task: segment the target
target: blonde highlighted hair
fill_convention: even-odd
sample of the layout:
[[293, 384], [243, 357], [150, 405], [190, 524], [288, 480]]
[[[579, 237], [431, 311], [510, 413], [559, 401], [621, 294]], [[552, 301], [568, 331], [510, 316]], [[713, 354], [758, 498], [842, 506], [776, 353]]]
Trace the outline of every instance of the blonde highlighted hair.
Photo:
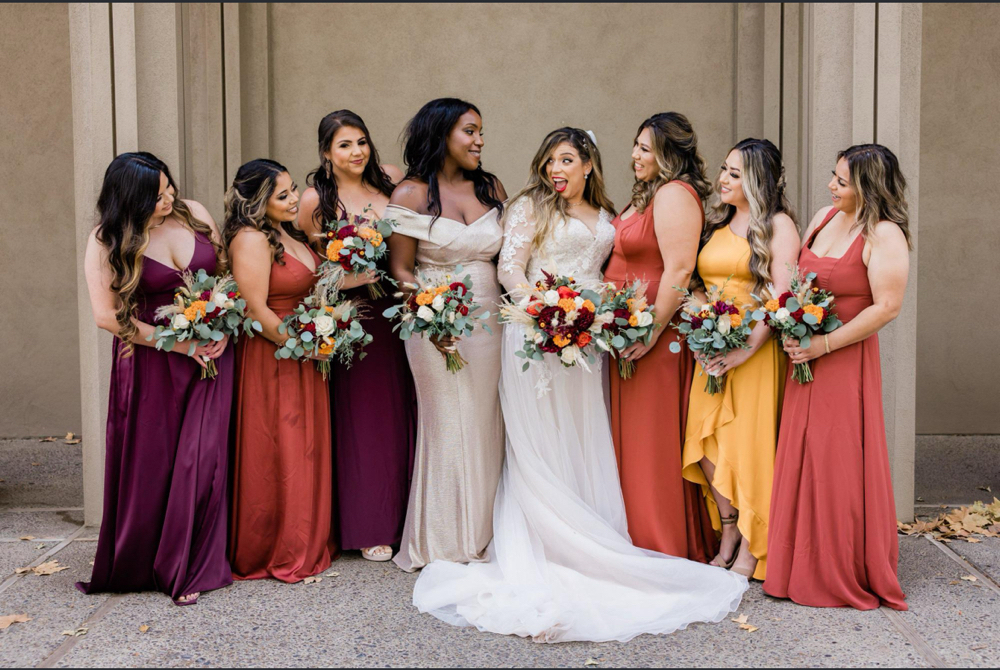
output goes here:
[[[272, 260], [284, 266], [284, 247], [280, 240], [280, 234], [275, 224], [268, 219], [266, 212], [268, 202], [275, 190], [278, 176], [288, 171], [284, 166], [270, 159], [256, 159], [246, 163], [239, 168], [232, 184], [225, 196], [225, 222], [223, 232], [223, 237], [227, 248], [241, 230], [247, 228], [264, 233], [271, 249]], [[309, 246], [308, 236], [291, 222], [281, 222], [281, 226], [290, 237]]]
[[657, 176], [649, 181], [637, 179], [633, 185], [631, 203], [640, 214], [650, 205], [659, 187], [672, 180], [682, 180], [694, 188], [700, 200], [705, 203], [711, 192], [711, 185], [706, 176], [705, 164], [697, 149], [697, 137], [689, 121], [683, 114], [676, 112], [654, 114], [642, 123], [635, 135], [634, 145], [643, 130], [648, 128], [652, 137], [652, 148], [659, 170]]
[[863, 144], [853, 146], [838, 153], [838, 161], [843, 158], [848, 164], [851, 186], [857, 197], [856, 225], [861, 227], [866, 241], [873, 238], [875, 229], [879, 221], [886, 220], [897, 224], [903, 232], [908, 248], [912, 250], [912, 241], [908, 225], [908, 207], [905, 197], [906, 181], [900, 169], [898, 160], [891, 150], [880, 144]]
[[[546, 171], [546, 164], [560, 144], [567, 143], [574, 147], [583, 163], [591, 162], [592, 170], [584, 185], [583, 200], [595, 208], [607, 210], [612, 217], [616, 213], [613, 203], [606, 194], [600, 153], [595, 143], [585, 131], [576, 128], [564, 127], [549, 133], [543, 140], [532, 161], [528, 181], [525, 187], [512, 197], [509, 202], [514, 203], [523, 197], [529, 201], [534, 212], [535, 230], [531, 248], [539, 248], [551, 233], [557, 222], [568, 219], [567, 202], [557, 191]], [[514, 208], [508, 208], [505, 216]]]
[[[742, 162], [741, 177], [742, 191], [749, 205], [749, 223], [747, 239], [751, 252], [749, 266], [753, 280], [752, 293], [762, 297], [767, 294], [767, 287], [772, 281], [770, 271], [772, 261], [771, 244], [774, 235], [773, 220], [776, 214], [783, 213], [795, 220], [795, 216], [785, 193], [786, 185], [781, 153], [773, 143], [765, 139], [747, 138], [735, 145], [730, 151], [739, 151]], [[699, 249], [704, 247], [716, 231], [729, 224], [736, 212], [736, 207], [721, 201], [719, 194], [719, 181], [717, 177], [706, 217], [706, 225], [703, 231]]]

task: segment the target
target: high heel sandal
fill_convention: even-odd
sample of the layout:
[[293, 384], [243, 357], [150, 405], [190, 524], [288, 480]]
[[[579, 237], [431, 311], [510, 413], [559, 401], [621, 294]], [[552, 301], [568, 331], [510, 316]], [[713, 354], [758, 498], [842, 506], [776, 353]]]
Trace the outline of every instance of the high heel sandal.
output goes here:
[[[729, 560], [721, 564], [716, 564], [710, 563], [710, 565], [728, 570], [733, 566], [739, 554], [740, 546], [739, 541]], [[725, 517], [721, 517], [721, 522], [722, 526], [735, 524], [737, 522], [739, 514], [738, 511], [733, 514]], [[715, 558], [718, 559], [721, 554]]]

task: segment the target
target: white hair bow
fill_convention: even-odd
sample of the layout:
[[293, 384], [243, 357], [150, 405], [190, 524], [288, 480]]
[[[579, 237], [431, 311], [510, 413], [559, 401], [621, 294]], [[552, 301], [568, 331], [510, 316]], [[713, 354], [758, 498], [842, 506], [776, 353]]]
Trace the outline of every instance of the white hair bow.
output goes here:
[[585, 131], [595, 145], [596, 147], [597, 140], [596, 142], [596, 137], [593, 131], [591, 130], [587, 130]]

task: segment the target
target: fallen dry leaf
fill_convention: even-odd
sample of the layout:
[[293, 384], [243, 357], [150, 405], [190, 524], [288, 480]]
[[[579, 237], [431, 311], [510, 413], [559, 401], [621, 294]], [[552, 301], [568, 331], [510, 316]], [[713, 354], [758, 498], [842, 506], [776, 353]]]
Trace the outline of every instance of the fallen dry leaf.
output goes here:
[[962, 582], [959, 580], [953, 580], [948, 582], [948, 585], [952, 586], [954, 585], [958, 585]]
[[86, 626], [82, 626], [74, 630], [64, 630], [61, 634], [65, 636], [79, 637], [87, 634], [88, 630]]
[[22, 574], [26, 573], [32, 569], [28, 567], [20, 567], [15, 569], [15, 574]]
[[72, 432], [68, 432], [65, 437], [64, 439], [67, 440], [71, 440], [75, 438], [75, 434]]
[[52, 575], [61, 571], [69, 569], [67, 566], [60, 566], [57, 560], [52, 560], [32, 568], [33, 573], [40, 576]]
[[600, 661], [597, 659], [592, 658], [588, 658], [584, 663], [584, 666], [594, 666], [598, 665]]
[[988, 492], [992, 492], [991, 489], [992, 488], [988, 485], [986, 486], [982, 486], [976, 487], [980, 490], [982, 490]]
[[36, 545], [35, 549], [44, 549], [46, 545], [42, 544]]
[[736, 618], [731, 618], [731, 621], [740, 624], [746, 624], [748, 620], [748, 615], [743, 614]]
[[68, 445], [73, 445], [81, 443], [82, 440], [78, 438], [79, 439], [65, 440], [64, 443]]
[[751, 633], [756, 631], [759, 630], [759, 627], [751, 625], [752, 624], [740, 624], [739, 627], [741, 629], [746, 630]]
[[4, 630], [14, 623], [23, 623], [33, 620], [28, 615], [23, 613], [21, 614], [16, 614], [0, 616], [0, 630]]
[[306, 577], [303, 581], [304, 584], [308, 584], [317, 583], [322, 581], [322, 577], [314, 576], [309, 576], [311, 577]]
[[144, 624], [139, 627], [139, 631], [142, 633], [146, 633], [150, 628], [150, 626]]
[[967, 540], [966, 541], [970, 543], [980, 543], [983, 541], [979, 539], [974, 537], [969, 537], [965, 539]]
[[330, 572], [325, 575], [327, 577], [339, 577], [341, 573], [337, 572]]
[[972, 575], [965, 575], [967, 576], [962, 576], [961, 579], [962, 580], [970, 582], [974, 582], [978, 581], [977, 577], [976, 577]]
[[38, 440], [41, 442], [53, 442], [57, 441], [58, 438], [54, 437], [45, 437]]
[[19, 540], [24, 541], [29, 541], [35, 539], [35, 536], [30, 535], [20, 536]]
[[32, 466], [38, 466], [42, 465], [38, 462], [33, 462], [29, 464]]
[[970, 650], [975, 651], [986, 649], [988, 648], [988, 645], [984, 644], [980, 644], [982, 645], [977, 645], [970, 647]]

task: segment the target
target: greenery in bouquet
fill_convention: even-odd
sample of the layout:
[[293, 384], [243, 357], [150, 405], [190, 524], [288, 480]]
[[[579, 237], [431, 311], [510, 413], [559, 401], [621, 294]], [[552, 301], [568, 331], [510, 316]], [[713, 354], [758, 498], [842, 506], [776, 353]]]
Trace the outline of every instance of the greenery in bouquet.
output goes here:
[[324, 226], [324, 233], [327, 240], [325, 253], [326, 259], [318, 270], [321, 285], [337, 286], [344, 275], [348, 273], [363, 273], [369, 271], [375, 272], [379, 280], [368, 285], [369, 295], [373, 300], [386, 295], [379, 283], [384, 280], [394, 283], [378, 266], [378, 262], [388, 254], [387, 238], [391, 236], [393, 229], [397, 224], [393, 219], [378, 219], [370, 207], [366, 207], [365, 212], [368, 216], [354, 216], [335, 221], [327, 222]]
[[635, 362], [621, 356], [624, 350], [638, 342], [648, 345], [656, 328], [654, 306], [649, 304], [646, 295], [648, 284], [640, 280], [636, 280], [631, 284], [623, 286], [620, 290], [614, 291], [613, 287], [609, 286], [609, 296], [602, 308], [612, 314], [613, 318], [602, 334], [608, 346], [618, 357], [618, 368], [620, 377], [624, 379], [631, 378], [635, 370]]
[[275, 359], [303, 360], [310, 357], [316, 360], [317, 367], [325, 380], [329, 375], [332, 361], [336, 359], [349, 368], [355, 359], [362, 360], [367, 354], [362, 349], [373, 340], [372, 335], [366, 332], [361, 323], [363, 317], [361, 307], [357, 301], [348, 299], [339, 301], [329, 306], [320, 295], [315, 294], [306, 297], [293, 313], [285, 317], [278, 327], [278, 332], [288, 338], [275, 352]]

